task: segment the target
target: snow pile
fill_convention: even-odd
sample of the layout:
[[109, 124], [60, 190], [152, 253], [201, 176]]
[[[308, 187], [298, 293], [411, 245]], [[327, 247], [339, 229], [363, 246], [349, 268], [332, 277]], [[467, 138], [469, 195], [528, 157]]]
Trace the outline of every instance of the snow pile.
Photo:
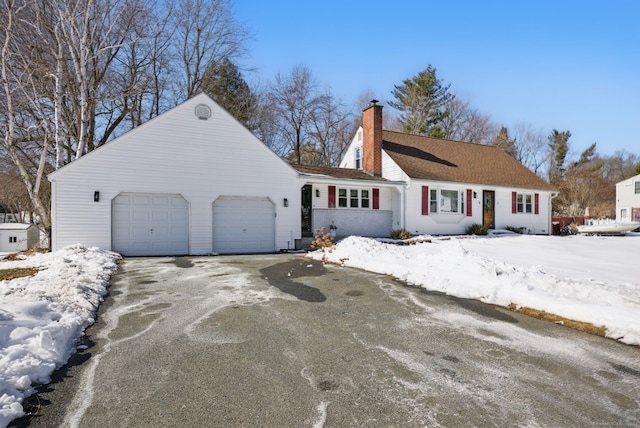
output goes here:
[[66, 363], [75, 350], [75, 344], [86, 328], [93, 323], [96, 310], [106, 294], [110, 276], [117, 268], [118, 254], [96, 248], [88, 248], [76, 245], [67, 247], [55, 253], [37, 254], [14, 261], [0, 261], [0, 269], [35, 267], [40, 270], [35, 276], [18, 278], [8, 281], [0, 281], [0, 427], [4, 427], [12, 420], [23, 415], [22, 400], [35, 392], [32, 385], [47, 383], [52, 372]]
[[595, 237], [544, 237], [519, 235], [506, 237], [472, 238], [436, 238], [420, 237], [424, 242], [413, 245], [400, 246], [360, 237], [346, 238], [330, 250], [311, 252], [308, 257], [392, 276], [413, 285], [463, 298], [477, 299], [487, 303], [505, 306], [510, 304], [541, 310], [567, 318], [606, 327], [608, 336], [627, 344], [640, 345], [640, 270], [635, 259], [640, 252], [640, 236], [599, 238]]

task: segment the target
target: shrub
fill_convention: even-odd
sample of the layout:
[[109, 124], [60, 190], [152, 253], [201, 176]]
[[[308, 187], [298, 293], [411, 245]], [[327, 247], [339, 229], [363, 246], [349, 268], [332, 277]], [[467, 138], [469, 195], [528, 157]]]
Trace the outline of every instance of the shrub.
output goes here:
[[476, 223], [471, 225], [467, 228], [466, 234], [470, 235], [487, 235], [488, 233], [488, 228], [485, 226], [481, 224]]
[[390, 234], [391, 239], [401, 240], [405, 240], [411, 238], [412, 234], [408, 231], [403, 228], [401, 229], [392, 230]]
[[520, 234], [524, 234], [526, 231], [526, 227], [519, 227], [507, 226], [506, 229], [512, 232]]
[[311, 244], [311, 248], [315, 249], [328, 248], [334, 246], [334, 240], [330, 233], [329, 234], [324, 226], [320, 229], [315, 229], [315, 237]]

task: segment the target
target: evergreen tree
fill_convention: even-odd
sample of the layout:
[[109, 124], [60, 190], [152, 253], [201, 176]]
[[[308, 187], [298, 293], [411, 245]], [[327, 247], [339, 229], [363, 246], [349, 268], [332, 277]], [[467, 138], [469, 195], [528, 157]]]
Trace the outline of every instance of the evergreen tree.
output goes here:
[[207, 68], [204, 74], [201, 88], [203, 92], [213, 98], [217, 103], [231, 114], [241, 123], [250, 130], [254, 132], [258, 101], [256, 96], [252, 91], [247, 83], [243, 78], [237, 66], [227, 58], [220, 63], [210, 64]]
[[400, 121], [403, 131], [411, 134], [426, 135], [440, 138], [444, 137], [443, 121], [448, 115], [446, 104], [455, 97], [449, 91], [450, 85], [445, 85], [436, 75], [436, 69], [430, 65], [425, 69], [411, 79], [405, 79], [401, 85], [395, 85], [391, 92], [397, 101], [388, 102], [390, 106], [400, 111]]
[[562, 182], [566, 171], [565, 166], [565, 160], [569, 150], [568, 141], [571, 135], [570, 131], [559, 131], [554, 129], [548, 137], [549, 142], [548, 146], [550, 150], [549, 167], [549, 180], [551, 184], [558, 185]]
[[507, 127], [502, 126], [497, 136], [492, 141], [491, 145], [498, 147], [502, 149], [511, 156], [517, 159], [517, 148], [515, 143], [515, 139], [512, 139], [509, 134]]

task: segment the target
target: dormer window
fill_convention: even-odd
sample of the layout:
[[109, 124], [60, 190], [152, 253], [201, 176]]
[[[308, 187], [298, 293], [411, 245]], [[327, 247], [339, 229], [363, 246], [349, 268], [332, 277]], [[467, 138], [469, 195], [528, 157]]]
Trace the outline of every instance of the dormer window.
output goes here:
[[361, 147], [357, 147], [355, 151], [355, 167], [356, 169], [360, 169], [362, 168], [361, 155], [362, 149]]

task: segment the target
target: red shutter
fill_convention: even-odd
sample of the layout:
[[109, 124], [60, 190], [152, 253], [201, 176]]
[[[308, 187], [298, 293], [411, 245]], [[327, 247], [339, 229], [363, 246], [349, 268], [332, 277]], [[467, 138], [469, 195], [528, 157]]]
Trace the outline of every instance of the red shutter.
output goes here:
[[328, 189], [328, 208], [336, 208], [336, 186], [329, 186]]
[[372, 191], [372, 199], [373, 197], [372, 203], [372, 207], [374, 210], [378, 210], [379, 208], [379, 189], [377, 188], [373, 188]]
[[534, 214], [537, 215], [539, 214], [539, 195], [540, 194], [536, 193], [534, 195]]
[[428, 215], [429, 213], [429, 187], [427, 186], [422, 186], [422, 215]]
[[517, 213], [517, 194], [516, 192], [512, 192], [512, 213], [515, 214]]
[[466, 192], [466, 216], [472, 216], [472, 189], [467, 189]]

